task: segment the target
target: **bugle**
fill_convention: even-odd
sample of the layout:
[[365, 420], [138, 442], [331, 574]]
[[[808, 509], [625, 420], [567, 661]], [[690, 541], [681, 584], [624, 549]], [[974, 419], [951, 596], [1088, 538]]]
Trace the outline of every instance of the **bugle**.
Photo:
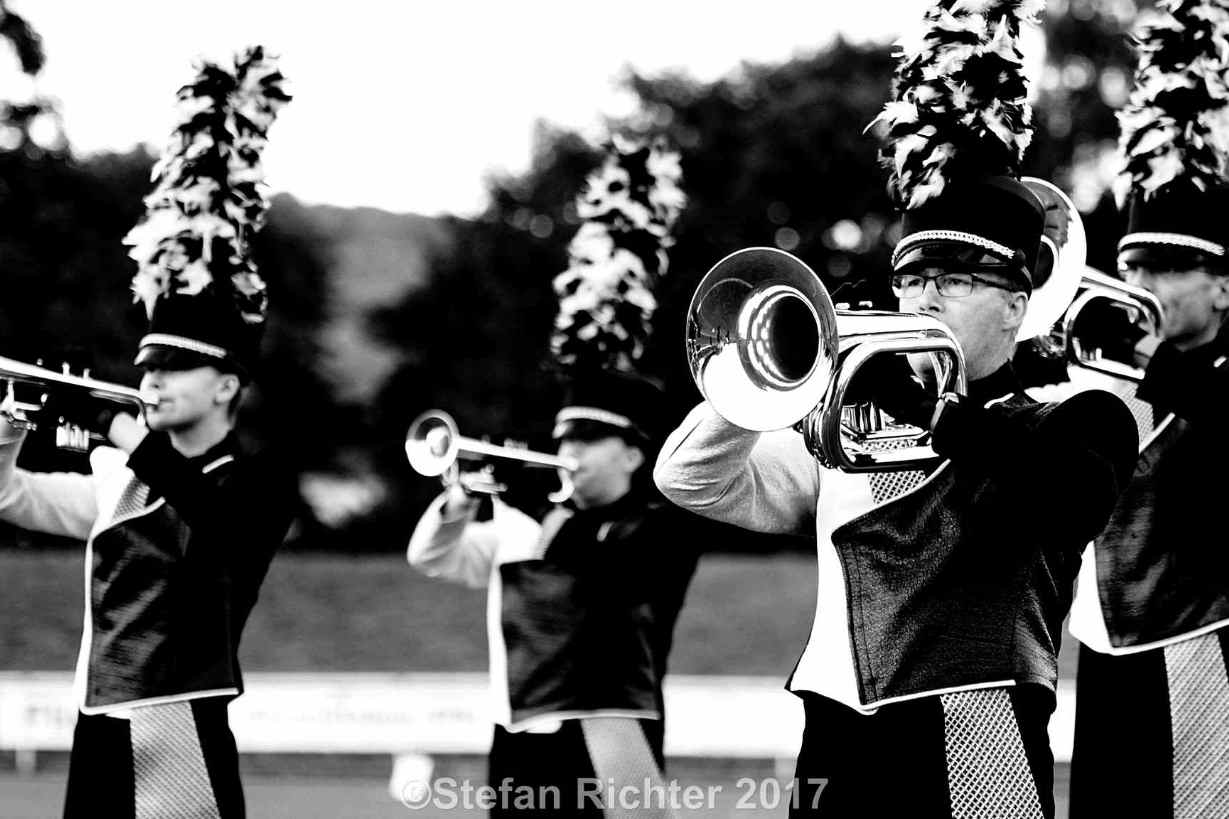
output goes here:
[[[46, 368], [0, 356], [0, 379], [5, 385], [5, 394], [0, 403], [0, 413], [12, 426], [29, 430], [38, 429], [38, 417], [50, 394], [58, 392], [84, 392], [91, 400], [123, 406], [141, 418], [146, 408], [155, 406], [156, 401], [135, 388], [97, 380], [89, 377], [56, 372]], [[63, 423], [57, 425], [57, 447], [85, 452], [91, 441], [102, 437]], [[17, 385], [33, 386], [39, 390], [40, 396], [37, 401], [20, 401], [16, 395]]]
[[[855, 373], [871, 356], [884, 354], [929, 353], [940, 392], [965, 390], [964, 358], [954, 334], [934, 317], [907, 313], [837, 310], [818, 276], [796, 256], [773, 248], [746, 248], [726, 256], [707, 272], [696, 289], [687, 313], [686, 348], [693, 379], [714, 410], [728, 421], [746, 429], [765, 431], [793, 426], [801, 432], [808, 449], [826, 467], [852, 472], [900, 469], [938, 458], [926, 441], [929, 431], [903, 425], [876, 429], [857, 428], [843, 401]], [[878, 448], [877, 441], [891, 437], [892, 448]]]
[[517, 447], [496, 445], [461, 436], [454, 420], [448, 413], [441, 410], [430, 410], [421, 414], [412, 422], [406, 435], [404, 447], [408, 462], [417, 473], [430, 477], [439, 476], [447, 486], [460, 481], [469, 492], [496, 494], [507, 488], [484, 475], [469, 477], [462, 474], [459, 463], [464, 460], [481, 462], [496, 459], [510, 460], [532, 467], [552, 468], [557, 470], [561, 484], [560, 488], [547, 496], [552, 503], [559, 503], [571, 496], [573, 489], [571, 476], [578, 468], [577, 462], [571, 458], [544, 454]]

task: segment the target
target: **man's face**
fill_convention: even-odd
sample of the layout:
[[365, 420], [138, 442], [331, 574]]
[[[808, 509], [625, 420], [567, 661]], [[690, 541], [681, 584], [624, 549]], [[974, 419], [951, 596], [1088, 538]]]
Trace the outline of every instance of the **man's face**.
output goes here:
[[1158, 298], [1163, 308], [1163, 317], [1160, 334], [1163, 339], [1173, 343], [1180, 349], [1189, 349], [1211, 341], [1219, 329], [1225, 310], [1229, 308], [1229, 282], [1226, 277], [1211, 274], [1205, 266], [1179, 268], [1142, 260], [1131, 260], [1121, 266], [1124, 278], [1127, 283], [1147, 290]]
[[[1009, 279], [1002, 274], [979, 271], [974, 276], [985, 281], [974, 281], [970, 293], [962, 296], [947, 296], [940, 293], [935, 278], [947, 272], [936, 265], [910, 271], [928, 279], [919, 295], [899, 297], [900, 311], [918, 313], [936, 318], [950, 329], [962, 348], [969, 381], [989, 375], [1005, 362], [1004, 348], [1009, 356], [1015, 332], [1022, 320], [1027, 301], [1024, 295], [1001, 287], [1010, 283]], [[911, 362], [916, 369], [929, 367], [929, 356], [911, 355]]]
[[145, 418], [149, 429], [157, 431], [176, 431], [190, 428], [220, 408], [225, 409], [237, 391], [237, 376], [222, 372], [211, 366], [202, 366], [184, 370], [146, 369], [140, 385], [141, 391], [157, 399], [156, 405], [146, 410]]
[[559, 442], [558, 452], [560, 456], [576, 459], [579, 468], [572, 476], [574, 488], [573, 499], [578, 508], [600, 507], [612, 503], [625, 495], [630, 489], [632, 476], [644, 461], [644, 456], [640, 449], [629, 444], [616, 434], [592, 439], [564, 438]]

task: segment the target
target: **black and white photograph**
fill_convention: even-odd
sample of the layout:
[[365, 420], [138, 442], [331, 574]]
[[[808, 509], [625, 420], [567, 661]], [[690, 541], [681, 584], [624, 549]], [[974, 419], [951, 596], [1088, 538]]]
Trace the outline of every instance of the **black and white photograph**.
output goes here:
[[1229, 437], [1229, 0], [924, 0], [563, 3], [235, 0], [0, 0], [0, 688], [0, 817], [7, 819], [505, 819], [770, 819], [1226, 819], [1229, 815], [1229, 551], [1221, 518]]

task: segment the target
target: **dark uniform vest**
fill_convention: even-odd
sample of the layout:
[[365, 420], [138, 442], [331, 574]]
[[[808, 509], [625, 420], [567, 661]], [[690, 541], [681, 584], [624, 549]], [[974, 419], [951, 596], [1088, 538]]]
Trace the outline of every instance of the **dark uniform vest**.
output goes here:
[[619, 711], [658, 715], [663, 712], [662, 687], [673, 629], [699, 555], [682, 536], [687, 517], [658, 503], [648, 504], [632, 496], [603, 509], [576, 511], [556, 529], [542, 558], [501, 565], [502, 625], [507, 654], [508, 686], [513, 725], [538, 715]]
[[[1229, 463], [1229, 428], [1214, 424], [1196, 426], [1181, 417], [1160, 418], [1164, 411], [1164, 394], [1153, 404], [1159, 426], [1137, 461], [1135, 473], [1103, 533], [1097, 538], [1095, 550], [1099, 597], [1111, 645], [1122, 648], [1174, 638], [1229, 619], [1229, 559], [1223, 511], [1227, 499], [1220, 471]], [[1214, 376], [1210, 359], [1229, 347], [1224, 337], [1202, 352], [1208, 366], [1208, 377], [1229, 378], [1229, 365], [1222, 365]], [[1204, 384], [1181, 384], [1174, 387], [1200, 392]], [[1191, 396], [1192, 400], [1212, 400], [1210, 396]]]
[[[92, 535], [88, 554], [91, 560], [88, 599], [88, 665], [86, 669], [84, 709], [87, 713], [104, 711], [152, 700], [240, 694], [243, 686], [237, 655], [239, 639], [273, 555], [289, 523], [289, 509], [275, 487], [265, 484], [269, 500], [263, 515], [248, 509], [216, 509], [217, 520], [227, 524], [214, 531], [191, 527], [167, 500], [151, 496], [141, 508], [124, 514]], [[243, 461], [233, 460], [234, 442], [231, 438], [192, 461], [213, 486], [255, 496], [255, 489], [239, 487], [258, 478], [245, 474]], [[116, 478], [131, 481], [132, 472], [121, 469]], [[251, 540], [239, 533], [251, 531]]]
[[[1007, 681], [1055, 686], [1062, 622], [1071, 604], [1081, 551], [1103, 524], [1115, 490], [1102, 486], [1095, 509], [1068, 502], [1061, 511], [1045, 481], [1070, 466], [1062, 462], [1022, 465], [1020, 474], [989, 471], [998, 441], [973, 441], [985, 450], [976, 463], [962, 457], [947, 462], [925, 487], [881, 505], [833, 530], [832, 540], [845, 574], [851, 641], [862, 703], [951, 688]], [[1105, 456], [1104, 481], [1115, 482], [1108, 463], [1119, 449], [1124, 473], [1130, 457], [1130, 417], [1118, 399], [1109, 393], [1091, 391], [1058, 404], [1039, 404], [1019, 391], [986, 411], [1010, 416], [1049, 441], [1072, 440], [1088, 444], [1095, 457]], [[1107, 434], [1102, 441], [1084, 432], [1112, 419], [1123, 434]]]

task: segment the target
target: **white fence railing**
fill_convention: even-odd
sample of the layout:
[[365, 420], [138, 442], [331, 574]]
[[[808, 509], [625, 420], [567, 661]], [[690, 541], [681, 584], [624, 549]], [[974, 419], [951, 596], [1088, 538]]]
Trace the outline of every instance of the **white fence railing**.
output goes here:
[[[231, 725], [241, 751], [257, 753], [304, 753], [483, 754], [489, 746], [491, 728], [486, 714], [486, 675], [473, 673], [255, 673], [246, 675], [246, 693], [230, 706]], [[671, 757], [794, 759], [802, 731], [801, 701], [784, 690], [778, 678], [675, 675], [666, 682], [666, 703], [668, 724], [666, 752]], [[28, 766], [37, 752], [69, 750], [76, 714], [70, 674], [47, 672], [0, 672], [0, 750], [16, 751]], [[1060, 685], [1058, 708], [1051, 722], [1051, 740], [1056, 760], [1069, 761], [1074, 720], [1072, 683]]]

